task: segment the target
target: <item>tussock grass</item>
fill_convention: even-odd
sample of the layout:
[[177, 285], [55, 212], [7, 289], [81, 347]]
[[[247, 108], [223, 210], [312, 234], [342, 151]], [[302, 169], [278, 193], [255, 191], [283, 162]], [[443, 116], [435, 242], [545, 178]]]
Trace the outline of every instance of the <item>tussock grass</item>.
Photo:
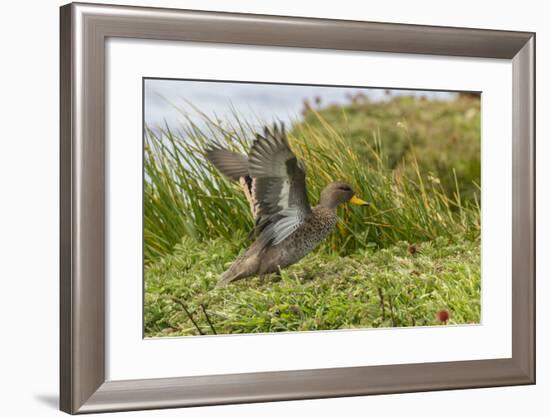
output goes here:
[[[346, 205], [339, 210], [340, 221], [336, 230], [319, 250], [344, 255], [372, 246], [382, 248], [403, 241], [415, 242], [432, 240], [438, 237], [453, 239], [458, 235], [471, 239], [479, 235], [480, 226], [478, 201], [476, 197], [466, 201], [461, 198], [459, 184], [451, 195], [444, 189], [439, 179], [432, 175], [424, 175], [417, 161], [413, 143], [408, 155], [409, 161], [407, 173], [398, 168], [390, 168], [385, 153], [384, 140], [374, 132], [374, 138], [365, 138], [362, 147], [370, 152], [370, 158], [361, 157], [341, 134], [316, 113], [316, 123], [300, 123], [289, 134], [290, 143], [296, 154], [305, 161], [310, 202], [316, 204], [321, 190], [331, 181], [340, 180], [350, 183], [358, 195], [372, 204], [367, 208], [359, 208]], [[190, 120], [178, 133], [165, 128], [155, 130], [147, 129], [145, 135], [144, 237], [145, 243], [144, 254], [147, 262], [171, 252], [184, 235], [201, 242], [217, 238], [233, 239], [236, 230], [251, 230], [252, 222], [249, 207], [239, 186], [226, 180], [204, 157], [204, 148], [213, 141], [234, 150], [246, 153], [256, 130], [236, 115], [232, 122], [223, 124], [203, 116], [205, 122], [200, 126]], [[406, 136], [406, 125], [402, 124]], [[241, 246], [249, 243], [243, 240]]]
[[470, 200], [477, 193], [480, 176], [480, 142], [481, 117], [480, 96], [475, 94], [458, 94], [454, 99], [447, 101], [439, 101], [407, 96], [397, 96], [381, 102], [370, 102], [367, 97], [359, 95], [352, 97], [350, 103], [339, 106], [324, 106], [314, 109], [310, 106], [304, 110], [304, 123], [313, 126], [320, 126], [316, 111], [335, 130], [341, 133], [351, 148], [362, 158], [373, 161], [372, 154], [365, 143], [373, 145], [377, 136], [382, 135], [387, 164], [392, 169], [399, 168], [407, 174], [414, 174], [414, 165], [410, 163], [413, 156], [417, 160], [425, 179], [430, 175], [437, 177], [448, 194], [452, 195], [456, 188], [456, 177], [461, 195]]

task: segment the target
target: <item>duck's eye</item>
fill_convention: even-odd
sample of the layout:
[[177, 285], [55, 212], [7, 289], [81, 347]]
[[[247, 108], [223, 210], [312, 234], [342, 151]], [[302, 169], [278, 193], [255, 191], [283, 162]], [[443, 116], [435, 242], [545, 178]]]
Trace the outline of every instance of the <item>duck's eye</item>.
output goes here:
[[342, 186], [338, 188], [341, 190], [344, 191], [352, 191], [350, 187], [346, 186]]

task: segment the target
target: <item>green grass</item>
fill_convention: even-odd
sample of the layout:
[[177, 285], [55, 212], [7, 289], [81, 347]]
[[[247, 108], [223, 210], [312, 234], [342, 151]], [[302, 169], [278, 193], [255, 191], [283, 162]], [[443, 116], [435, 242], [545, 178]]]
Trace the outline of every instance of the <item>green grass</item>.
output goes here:
[[[411, 255], [408, 242], [400, 242], [386, 249], [378, 250], [370, 249], [360, 250], [348, 257], [341, 257], [335, 254], [316, 253], [283, 271], [280, 277], [255, 278], [241, 281], [221, 289], [213, 289], [218, 277], [238, 253], [238, 245], [220, 238], [201, 245], [186, 237], [173, 253], [150, 265], [145, 271], [145, 336], [175, 336], [200, 334], [196, 326], [205, 334], [213, 334], [204, 310], [217, 334], [342, 329], [372, 327], [394, 327], [443, 324], [436, 320], [436, 313], [444, 308], [450, 312], [449, 324], [480, 323], [480, 248], [478, 240], [459, 239], [461, 243], [453, 243], [443, 237], [417, 246], [418, 252]], [[179, 303], [183, 303], [197, 324], [193, 324]]]
[[[438, 324], [436, 312], [445, 309], [451, 313], [450, 324], [478, 323], [480, 317], [479, 105], [478, 98], [459, 96], [456, 100], [445, 102], [396, 97], [382, 104], [353, 99], [349, 106], [308, 109], [303, 121], [289, 127], [289, 140], [294, 151], [306, 163], [310, 203], [316, 204], [321, 190], [331, 181], [340, 180], [350, 183], [360, 197], [372, 203], [368, 208], [344, 205], [338, 209], [339, 221], [335, 231], [311, 254], [276, 277], [246, 279], [222, 289], [213, 289], [219, 276], [250, 243], [246, 236], [253, 225], [250, 210], [239, 186], [225, 179], [204, 158], [204, 148], [213, 141], [246, 154], [256, 128], [235, 114], [232, 120], [210, 120], [202, 113], [202, 123], [196, 124], [189, 120], [176, 131], [166, 128], [146, 129], [144, 157], [145, 180], [144, 191], [145, 333], [149, 336], [205, 334], [245, 333], [366, 327], [388, 327]], [[419, 248], [419, 253], [410, 254], [409, 245]]]
[[[452, 101], [435, 101], [406, 96], [395, 97], [383, 102], [371, 102], [364, 96], [354, 96], [346, 106], [330, 106], [318, 109], [318, 112], [330, 126], [341, 134], [352, 149], [361, 157], [373, 162], [372, 155], [366, 143], [372, 146], [375, 142], [375, 133], [381, 134], [389, 167], [393, 169], [399, 168], [409, 174], [414, 174], [414, 167], [410, 162], [414, 155], [426, 179], [429, 174], [439, 178], [443, 187], [449, 195], [455, 191], [455, 173], [462, 197], [472, 198], [478, 191], [480, 180], [480, 143], [481, 112], [479, 95], [462, 94]], [[304, 126], [320, 126], [319, 119], [315, 111], [305, 109]], [[420, 151], [413, 154], [413, 147]]]
[[[314, 113], [316, 122], [304, 122], [294, 126], [288, 138], [297, 156], [304, 160], [307, 168], [307, 185], [312, 205], [316, 204], [321, 191], [329, 182], [337, 180], [348, 182], [360, 197], [372, 203], [367, 209], [345, 206], [339, 210], [340, 222], [337, 229], [320, 249], [328, 253], [346, 255], [373, 245], [379, 248], [387, 247], [403, 240], [414, 242], [432, 240], [438, 237], [452, 238], [458, 234], [473, 240], [480, 232], [478, 192], [467, 198], [461, 195], [461, 181], [452, 169], [454, 188], [450, 193], [439, 178], [419, 164], [417, 157], [426, 153], [425, 147], [418, 147], [408, 135], [407, 120], [395, 120], [406, 140], [410, 142], [405, 165], [407, 169], [391, 166], [385, 149], [394, 145], [379, 132], [371, 132], [370, 136], [356, 137], [353, 143], [368, 152], [369, 158], [363, 157], [349, 144], [349, 138], [340, 130], [335, 129], [320, 113]], [[147, 263], [170, 252], [183, 236], [188, 236], [199, 242], [217, 238], [233, 239], [235, 230], [249, 231], [253, 226], [249, 207], [239, 186], [226, 180], [203, 156], [204, 148], [213, 140], [237, 151], [246, 152], [256, 130], [236, 115], [233, 121], [222, 123], [205, 118], [205, 128], [189, 122], [177, 133], [167, 129], [147, 130], [144, 162], [146, 179], [144, 189], [144, 254]], [[453, 149], [448, 149], [440, 155], [452, 153]], [[243, 239], [242, 245], [249, 244]]]

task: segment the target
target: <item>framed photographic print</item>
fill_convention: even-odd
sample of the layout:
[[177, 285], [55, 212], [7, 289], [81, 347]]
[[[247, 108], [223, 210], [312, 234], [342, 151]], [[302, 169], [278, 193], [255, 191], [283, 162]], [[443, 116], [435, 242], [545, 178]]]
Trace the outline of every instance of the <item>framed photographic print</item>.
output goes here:
[[535, 37], [533, 33], [71, 3], [61, 8], [61, 410], [74, 414], [83, 413], [528, 384], [535, 382], [534, 84]]

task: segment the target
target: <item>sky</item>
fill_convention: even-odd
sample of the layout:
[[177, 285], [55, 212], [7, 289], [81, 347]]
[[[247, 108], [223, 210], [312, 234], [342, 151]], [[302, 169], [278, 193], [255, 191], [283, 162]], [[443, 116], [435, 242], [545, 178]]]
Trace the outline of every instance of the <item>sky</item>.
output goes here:
[[305, 99], [315, 106], [315, 98], [320, 99], [320, 106], [324, 107], [331, 104], [344, 104], [350, 102], [349, 96], [361, 92], [372, 101], [386, 100], [393, 95], [408, 95], [425, 96], [432, 99], [449, 100], [457, 93], [411, 90], [390, 90], [389, 96], [385, 89], [344, 87], [330, 87], [295, 85], [200, 81], [146, 79], [144, 89], [145, 106], [144, 115], [146, 125], [153, 128], [167, 124], [172, 129], [177, 129], [187, 116], [191, 118], [200, 125], [200, 118], [189, 104], [190, 102], [201, 111], [222, 120], [231, 118], [232, 109], [236, 109], [240, 116], [250, 121], [258, 121], [269, 123], [281, 121], [287, 124], [294, 120], [300, 120]]

